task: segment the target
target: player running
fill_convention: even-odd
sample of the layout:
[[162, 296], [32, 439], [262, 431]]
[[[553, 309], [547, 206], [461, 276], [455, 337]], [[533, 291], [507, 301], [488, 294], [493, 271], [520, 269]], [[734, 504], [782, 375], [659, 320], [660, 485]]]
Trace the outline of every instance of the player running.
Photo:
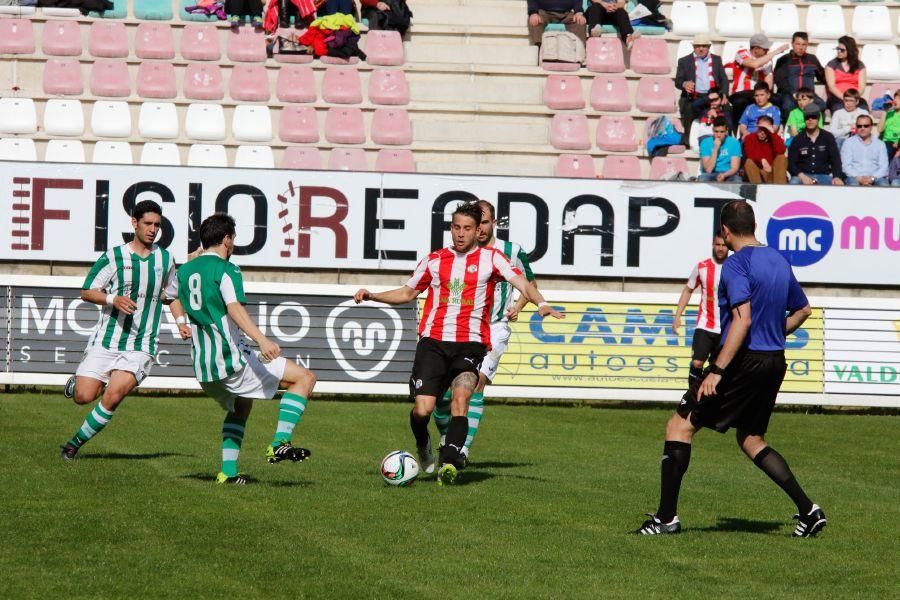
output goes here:
[[[179, 292], [177, 304], [183, 306], [189, 317], [194, 372], [203, 390], [217, 401], [227, 412], [222, 428], [222, 468], [216, 479], [219, 484], [246, 484], [249, 480], [238, 473], [238, 461], [247, 419], [251, 411], [254, 399], [272, 399], [280, 386], [287, 389], [280, 402], [277, 428], [265, 455], [270, 464], [285, 460], [302, 461], [310, 456], [309, 450], [292, 446], [292, 431], [303, 415], [316, 380], [312, 372], [280, 356], [280, 347], [265, 336], [253, 322], [243, 306], [246, 302], [240, 268], [229, 261], [234, 250], [235, 220], [225, 213], [216, 213], [204, 220], [199, 229], [203, 253], [180, 267], [177, 272]], [[259, 353], [254, 352], [246, 345], [241, 332], [251, 338], [259, 346]]]
[[451, 484], [465, 464], [462, 452], [468, 429], [467, 415], [470, 399], [478, 383], [479, 368], [492, 343], [490, 322], [496, 283], [503, 278], [537, 306], [540, 315], [563, 318], [562, 314], [550, 307], [537, 290], [531, 287], [518, 269], [497, 248], [477, 246], [477, 235], [483, 209], [475, 202], [465, 202], [454, 211], [451, 226], [453, 245], [431, 253], [420, 261], [406, 285], [386, 292], [374, 293], [362, 288], [353, 296], [357, 303], [368, 300], [395, 305], [411, 302], [424, 290], [429, 289], [419, 326], [419, 336], [410, 383], [410, 391], [415, 403], [410, 415], [410, 426], [415, 437], [421, 466], [425, 473], [434, 473], [434, 462], [427, 425], [437, 399], [448, 387], [451, 391], [451, 416], [444, 445], [440, 449], [439, 484]]
[[672, 330], [676, 335], [681, 326], [681, 317], [695, 289], [699, 287], [701, 292], [695, 331], [692, 342], [692, 361], [690, 366], [688, 383], [690, 388], [700, 376], [707, 359], [715, 360], [714, 352], [718, 350], [720, 337], [720, 317], [718, 291], [722, 264], [728, 256], [728, 249], [718, 231], [713, 238], [712, 257], [699, 262], [693, 269], [682, 293], [673, 319]]
[[811, 314], [809, 303], [789, 264], [777, 250], [763, 245], [755, 238], [756, 223], [752, 207], [745, 200], [726, 204], [721, 213], [722, 238], [734, 253], [723, 264], [720, 285], [723, 343], [715, 359], [668, 422], [661, 468], [661, 494], [659, 508], [635, 533], [645, 535], [680, 533], [681, 527], [677, 512], [677, 501], [683, 475], [688, 470], [692, 439], [700, 427], [707, 427], [723, 433], [733, 426], [737, 431], [737, 442], [748, 458], [786, 492], [798, 508], [798, 523], [793, 533], [796, 537], [814, 537], [827, 523], [821, 507], [810, 501], [781, 455], [767, 444], [764, 437], [787, 368], [784, 355], [786, 336], [798, 329]]
[[[468, 426], [468, 434], [462, 451], [464, 461], [468, 461], [469, 452], [484, 413], [484, 389], [495, 377], [501, 358], [506, 351], [511, 334], [509, 321], [516, 321], [521, 310], [528, 302], [523, 294], [513, 303], [513, 286], [505, 281], [501, 281], [496, 284], [493, 306], [490, 313], [491, 343], [492, 347], [482, 362], [478, 378], [478, 383], [470, 400], [467, 416]], [[519, 245], [509, 241], [499, 240], [495, 237], [496, 215], [494, 206], [486, 200], [478, 200], [478, 204], [482, 210], [482, 217], [477, 234], [477, 242], [480, 247], [495, 248], [504, 254], [514, 267], [520, 270], [531, 286], [537, 289], [534, 275], [530, 267], [527, 253]], [[441, 435], [441, 445], [443, 445], [450, 420], [450, 394], [448, 390], [438, 401], [434, 413], [435, 423]]]
[[[137, 203], [132, 212], [133, 241], [109, 250], [99, 257], [90, 270], [83, 284], [81, 300], [101, 306], [99, 322], [90, 338], [75, 375], [68, 380], [64, 388], [64, 395], [80, 405], [90, 404], [103, 392], [102, 397], [72, 438], [61, 447], [61, 458], [72, 462], [82, 446], [106, 427], [124, 398], [149, 375], [156, 350], [162, 304], [173, 302], [178, 292], [174, 261], [169, 252], [154, 243], [161, 227], [162, 209], [156, 202], [146, 200]], [[173, 305], [171, 310], [181, 328], [185, 328], [183, 312]]]

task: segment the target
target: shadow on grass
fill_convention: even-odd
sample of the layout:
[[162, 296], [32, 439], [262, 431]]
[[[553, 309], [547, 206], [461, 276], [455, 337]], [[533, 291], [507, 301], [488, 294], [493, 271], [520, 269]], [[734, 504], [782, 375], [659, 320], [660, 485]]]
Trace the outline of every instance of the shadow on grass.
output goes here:
[[504, 469], [522, 467], [532, 466], [532, 463], [524, 462], [515, 462], [493, 461], [480, 461], [468, 464], [471, 467], [489, 469]]
[[497, 476], [494, 474], [481, 471], [465, 471], [459, 475], [458, 479], [454, 482], [453, 486], [463, 486], [471, 484], [476, 484], [495, 477]]
[[[284, 480], [270, 481], [261, 481], [250, 476], [244, 475], [249, 485], [258, 485], [270, 487], [284, 488], [301, 487], [308, 487], [311, 483], [307, 481], [289, 481]], [[190, 474], [181, 475], [180, 478], [185, 479], [191, 479], [211, 483], [216, 481], [216, 476], [208, 473], [194, 473]]]
[[699, 528], [690, 528], [694, 531], [719, 532], [738, 532], [764, 534], [780, 530], [784, 527], [784, 523], [779, 521], [763, 521], [726, 517], [719, 517], [718, 521], [715, 525]]
[[144, 453], [130, 453], [108, 452], [79, 455], [77, 460], [93, 460], [98, 459], [121, 460], [147, 460], [179, 456], [190, 457], [194, 455], [168, 452]]

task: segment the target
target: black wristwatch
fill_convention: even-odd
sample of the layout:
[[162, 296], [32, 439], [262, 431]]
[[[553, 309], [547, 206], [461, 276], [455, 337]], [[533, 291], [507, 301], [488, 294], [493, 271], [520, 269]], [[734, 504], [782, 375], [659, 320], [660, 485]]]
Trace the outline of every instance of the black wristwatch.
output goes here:
[[725, 370], [714, 363], [713, 363], [709, 365], [709, 372], [720, 376], [724, 375], [725, 371]]

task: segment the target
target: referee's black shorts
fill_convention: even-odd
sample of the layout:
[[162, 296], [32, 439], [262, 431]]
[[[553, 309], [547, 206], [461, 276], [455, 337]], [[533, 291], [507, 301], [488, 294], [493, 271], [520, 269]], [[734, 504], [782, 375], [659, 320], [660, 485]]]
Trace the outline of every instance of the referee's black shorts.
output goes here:
[[695, 427], [705, 427], [724, 433], [731, 427], [750, 434], [761, 435], [765, 434], [787, 367], [783, 351], [766, 352], [756, 351], [743, 351], [729, 364], [717, 388], [717, 395], [709, 397], [703, 396], [698, 403], [696, 397], [700, 382], [693, 383], [677, 411], [682, 417], [689, 418]]
[[487, 346], [478, 342], [445, 342], [426, 337], [419, 340], [416, 350], [412, 372], [409, 383], [410, 394], [413, 398], [419, 395], [441, 397], [456, 377], [462, 373], [471, 372], [477, 376], [482, 362], [487, 352]]

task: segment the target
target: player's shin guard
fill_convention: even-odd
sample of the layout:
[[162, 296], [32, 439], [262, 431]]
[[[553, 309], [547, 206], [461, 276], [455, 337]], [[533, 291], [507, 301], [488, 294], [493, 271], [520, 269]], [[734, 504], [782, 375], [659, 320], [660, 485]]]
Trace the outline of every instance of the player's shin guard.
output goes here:
[[445, 443], [440, 450], [440, 464], [444, 464], [451, 463], [462, 469], [463, 463], [460, 457], [465, 441], [468, 430], [468, 421], [466, 417], [459, 416], [455, 416], [451, 418]]
[[114, 412], [104, 408], [99, 401], [92, 411], [88, 414], [80, 428], [75, 434], [67, 443], [75, 448], [79, 448], [89, 440], [100, 432], [107, 425], [114, 415]]
[[221, 472], [228, 477], [234, 477], [238, 475], [238, 459], [241, 447], [245, 429], [246, 419], [240, 419], [230, 416], [226, 416], [222, 428], [222, 465]]
[[478, 429], [484, 412], [484, 396], [483, 392], [475, 392], [471, 397], [467, 414], [468, 427], [468, 431], [464, 446], [465, 446], [465, 452], [468, 453]]
[[436, 407], [433, 413], [435, 424], [441, 436], [446, 436], [451, 417], [450, 409], [451, 401], [451, 392], [448, 390], [443, 397], [437, 399]]
[[417, 448], [422, 448], [428, 446], [430, 443], [428, 431], [428, 427], [429, 417], [418, 418], [412, 410], [410, 413], [410, 427], [415, 438]]
[[280, 403], [277, 427], [271, 445], [275, 447], [283, 443], [287, 443], [291, 442], [293, 429], [300, 420], [305, 410], [308, 401], [307, 398], [288, 392], [283, 395]]
[[683, 476], [687, 470], [690, 462], [691, 444], [677, 441], [665, 441], [663, 455], [661, 463], [661, 481], [660, 504], [655, 516], [664, 523], [670, 522], [677, 514], [677, 507], [678, 497]]
[[795, 503], [800, 514], [805, 516], [812, 510], [813, 504], [800, 486], [788, 465], [782, 456], [772, 448], [768, 446], [757, 454], [753, 460], [754, 464], [769, 476]]

